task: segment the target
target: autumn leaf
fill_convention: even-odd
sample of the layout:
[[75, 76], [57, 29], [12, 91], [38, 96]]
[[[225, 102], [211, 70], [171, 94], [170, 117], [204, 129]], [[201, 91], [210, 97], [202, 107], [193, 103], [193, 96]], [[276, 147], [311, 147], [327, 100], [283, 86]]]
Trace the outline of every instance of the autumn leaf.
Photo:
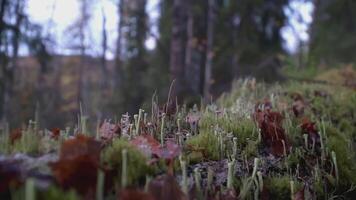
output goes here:
[[49, 164], [53, 172], [55, 178], [58, 184], [65, 189], [74, 188], [81, 194], [90, 199], [95, 193], [96, 182], [100, 159], [100, 152], [101, 146], [100, 142], [94, 140], [93, 138], [82, 135], [77, 135], [75, 138], [67, 140], [61, 145], [60, 156], [59, 161]]
[[262, 142], [266, 146], [270, 153], [276, 156], [282, 156], [289, 151], [290, 145], [286, 138], [285, 131], [282, 124], [284, 118], [281, 113], [277, 112], [271, 111], [271, 106], [268, 101], [265, 101], [264, 106], [256, 105], [255, 110], [253, 117], [261, 131]]
[[81, 155], [74, 158], [68, 159], [62, 159], [56, 162], [50, 164], [54, 176], [56, 180], [61, 187], [65, 189], [75, 188], [80, 194], [85, 195], [94, 195], [96, 184], [98, 167], [98, 162], [93, 161], [90, 155]]
[[19, 128], [12, 130], [10, 134], [10, 140], [11, 144], [14, 144], [16, 140], [20, 139], [22, 136], [22, 130]]
[[153, 155], [154, 157], [166, 159], [172, 159], [179, 155], [181, 151], [181, 148], [177, 144], [172, 141], [168, 140], [163, 147], [156, 139], [149, 135], [141, 135], [131, 140], [131, 144], [132, 144], [144, 154], [147, 156], [149, 156]]
[[134, 189], [123, 189], [125, 190], [121, 190], [119, 194], [119, 200], [155, 200], [155, 199], [151, 194], [141, 191]]
[[58, 139], [60, 135], [60, 129], [58, 128], [53, 128], [51, 131], [51, 138], [57, 140], [58, 140]]
[[90, 155], [90, 156], [94, 161], [98, 161], [100, 156], [101, 145], [102, 144], [94, 139], [94, 138], [90, 137], [80, 134], [78, 134], [75, 138], [64, 141], [60, 149], [60, 159], [64, 160], [65, 159], [71, 159], [84, 155]]
[[148, 192], [153, 196], [155, 200], [168, 200], [166, 199], [173, 200], [186, 200], [188, 199], [181, 190], [179, 185], [176, 181], [174, 176], [168, 175], [161, 175], [152, 180], [149, 184], [148, 188]]
[[301, 125], [300, 124], [302, 134], [307, 134], [308, 136], [308, 143], [313, 143], [313, 141], [314, 141], [316, 145], [317, 143], [319, 146], [320, 142], [320, 136], [317, 129], [316, 124], [315, 122], [311, 122], [308, 118], [303, 118]]

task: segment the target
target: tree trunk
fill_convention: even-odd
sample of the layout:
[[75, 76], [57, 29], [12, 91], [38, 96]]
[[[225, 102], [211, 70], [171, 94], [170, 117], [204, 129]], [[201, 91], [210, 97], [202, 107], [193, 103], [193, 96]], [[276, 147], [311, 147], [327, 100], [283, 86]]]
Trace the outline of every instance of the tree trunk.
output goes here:
[[207, 103], [209, 101], [211, 96], [210, 92], [211, 82], [212, 65], [213, 51], [213, 40], [214, 34], [213, 30], [214, 26], [214, 0], [208, 0], [208, 9], [207, 28], [207, 36], [206, 59], [205, 68], [204, 87], [204, 98]]
[[102, 78], [101, 89], [103, 90], [107, 89], [108, 84], [107, 83], [107, 78], [108, 74], [107, 69], [107, 61], [106, 57], [107, 49], [107, 37], [106, 20], [106, 16], [103, 8], [102, 11], [102, 56], [101, 60], [102, 64]]
[[123, 13], [125, 4], [125, 0], [118, 0], [117, 7], [117, 15], [119, 19], [117, 26], [117, 33], [118, 35], [116, 44], [115, 61], [115, 66], [116, 72], [115, 70], [114, 84], [113, 82], [114, 88], [119, 88], [122, 83], [123, 76], [122, 63], [121, 51], [122, 47], [123, 28], [124, 22], [124, 15]]
[[186, 8], [186, 0], [174, 0], [173, 4], [172, 29], [171, 41], [170, 58], [170, 75], [171, 81], [175, 81], [174, 85], [171, 92], [171, 99], [175, 99], [176, 95], [180, 98], [185, 89], [185, 82], [184, 78], [185, 72], [185, 53], [186, 37], [185, 39], [186, 33], [186, 12], [185, 14]]

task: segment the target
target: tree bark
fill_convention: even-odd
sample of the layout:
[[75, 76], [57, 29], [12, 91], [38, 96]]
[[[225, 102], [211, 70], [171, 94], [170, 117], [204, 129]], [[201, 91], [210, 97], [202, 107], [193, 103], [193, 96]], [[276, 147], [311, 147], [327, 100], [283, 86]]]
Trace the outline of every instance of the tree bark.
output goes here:
[[214, 27], [214, 0], [208, 0], [208, 9], [207, 28], [207, 36], [206, 59], [205, 68], [204, 87], [204, 100], [208, 102], [211, 96], [210, 92], [211, 84], [212, 63], [213, 53], [213, 47]]
[[175, 84], [172, 89], [171, 94], [171, 99], [175, 99], [176, 95], [180, 98], [185, 89], [185, 82], [184, 78], [185, 72], [185, 53], [186, 37], [185, 39], [186, 33], [186, 8], [185, 3], [186, 5], [186, 0], [174, 0], [173, 4], [172, 27], [171, 43], [170, 56], [170, 77], [172, 82], [175, 81]]

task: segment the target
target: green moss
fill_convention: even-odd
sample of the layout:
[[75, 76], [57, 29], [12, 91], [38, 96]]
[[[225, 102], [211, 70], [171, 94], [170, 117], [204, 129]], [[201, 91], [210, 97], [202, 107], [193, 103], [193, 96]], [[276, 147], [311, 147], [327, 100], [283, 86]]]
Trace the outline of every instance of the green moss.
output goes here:
[[40, 199], [47, 200], [77, 200], [81, 199], [79, 197], [74, 190], [67, 191], [63, 191], [56, 187], [52, 186], [46, 191], [41, 193], [40, 195]]
[[[216, 136], [211, 132], [207, 131], [205, 132], [201, 132], [201, 133], [190, 138], [186, 141], [186, 145], [190, 146], [192, 149], [199, 150], [203, 151], [205, 153], [202, 153], [195, 151], [187, 155], [187, 159], [188, 159], [190, 163], [196, 163], [201, 161], [204, 159], [214, 160], [218, 160], [220, 155], [219, 142], [217, 136]], [[208, 157], [203, 158], [203, 154]]]
[[[273, 177], [268, 177], [265, 182], [265, 184], [267, 188], [270, 193], [270, 199], [290, 199], [291, 197], [291, 193], [290, 182], [292, 179], [288, 176], [280, 176], [282, 177], [275, 176], [271, 176]], [[301, 184], [299, 182], [295, 181], [294, 183], [295, 189], [295, 191], [297, 191], [301, 188]]]
[[31, 129], [29, 129], [24, 131], [23, 130], [21, 138], [16, 140], [13, 145], [12, 148], [11, 152], [14, 153], [19, 153], [19, 152], [28, 154], [32, 155], [36, 155], [40, 153], [40, 146], [41, 136], [33, 130]]
[[116, 177], [117, 183], [120, 184], [121, 177], [122, 161], [122, 150], [127, 148], [128, 152], [128, 160], [127, 164], [128, 178], [128, 184], [130, 185], [137, 184], [139, 180], [144, 180], [146, 175], [154, 172], [153, 168], [147, 165], [147, 158], [138, 150], [134, 147], [126, 140], [117, 138], [113, 140], [112, 144], [104, 149], [102, 155], [102, 159], [103, 163], [107, 164], [111, 169], [116, 169], [118, 173], [118, 177]]
[[354, 184], [356, 183], [356, 173], [355, 175], [356, 167], [355, 165], [356, 161], [356, 157], [355, 153], [351, 147], [349, 138], [346, 137], [346, 134], [339, 132], [335, 127], [331, 127], [329, 123], [326, 127], [327, 139], [327, 144], [326, 142], [327, 148], [331, 151], [329, 152], [334, 151], [337, 157], [337, 163], [339, 171], [340, 181], [340, 186], [345, 188], [349, 185]]

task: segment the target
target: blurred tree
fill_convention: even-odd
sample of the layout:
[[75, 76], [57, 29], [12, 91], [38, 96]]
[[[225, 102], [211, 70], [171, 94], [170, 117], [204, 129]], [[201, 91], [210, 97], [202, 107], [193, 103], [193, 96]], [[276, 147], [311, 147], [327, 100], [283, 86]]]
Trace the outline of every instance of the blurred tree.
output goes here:
[[182, 98], [182, 93], [184, 93], [187, 87], [186, 82], [184, 78], [185, 72], [185, 55], [187, 27], [187, 12], [188, 4], [187, 6], [188, 0], [173, 0], [172, 11], [172, 25], [171, 29], [172, 33], [171, 39], [170, 54], [170, 69], [171, 81], [175, 81], [174, 86], [172, 92], [172, 97], [178, 96]]
[[[69, 41], [68, 47], [73, 51], [73, 54], [79, 54], [80, 58], [79, 70], [78, 75], [79, 77], [77, 87], [78, 85], [78, 92], [76, 101], [78, 105], [81, 103], [85, 107], [89, 108], [94, 105], [92, 103], [91, 93], [92, 91], [88, 82], [88, 77], [85, 72], [86, 70], [89, 53], [88, 51], [91, 49], [91, 44], [92, 40], [91, 31], [89, 25], [92, 15], [92, 8], [95, 1], [91, 0], [77, 0], [80, 6], [79, 9], [79, 14], [77, 19], [68, 27], [66, 31], [71, 37], [68, 37]], [[73, 115], [77, 115], [80, 111], [80, 107], [77, 106], [77, 110], [73, 110]]]
[[[175, 85], [175, 93], [179, 96], [199, 95], [207, 94], [209, 90], [215, 95], [226, 89], [233, 78], [251, 75], [267, 81], [282, 79], [278, 72], [280, 65], [277, 55], [285, 53], [282, 47], [283, 40], [281, 34], [281, 29], [285, 24], [287, 17], [283, 9], [289, 4], [291, 0], [238, 0], [234, 1], [230, 0], [216, 0], [208, 1], [196, 0], [192, 1], [180, 0], [172, 0], [170, 5], [165, 1], [162, 0], [161, 12], [160, 24], [171, 27], [170, 33], [164, 29], [160, 29], [160, 37], [171, 38], [169, 61], [171, 80], [176, 80]], [[212, 76], [209, 76], [210, 68]], [[208, 88], [212, 83], [212, 89]]]
[[43, 70], [46, 68], [46, 61], [49, 57], [46, 45], [48, 41], [42, 36], [42, 30], [40, 26], [32, 23], [29, 18], [27, 13], [25, 11], [27, 0], [1, 0], [0, 3], [0, 76], [0, 119], [9, 115], [11, 108], [10, 103], [14, 92], [13, 87], [15, 78], [15, 74], [20, 46], [24, 44], [28, 46], [29, 52], [37, 58]]
[[314, 0], [314, 7], [313, 20], [310, 33], [310, 47], [309, 62], [313, 63], [317, 65], [322, 64], [332, 65], [340, 63], [355, 63], [356, 61], [355, 53], [356, 43], [356, 1], [352, 0]]
[[126, 111], [131, 113], [135, 113], [144, 101], [146, 94], [146, 87], [143, 81], [146, 75], [147, 67], [147, 54], [145, 46], [145, 42], [147, 37], [147, 27], [146, 0], [121, 0], [119, 5], [121, 10], [120, 15], [119, 35], [120, 39], [118, 43], [120, 51], [118, 52], [121, 62], [119, 67], [121, 68], [122, 74], [118, 76], [122, 79], [118, 87], [119, 91], [116, 92], [122, 113]]
[[[284, 12], [284, 7], [289, 4], [289, 0], [267, 0], [263, 1], [257, 0], [240, 0], [236, 1], [222, 0], [218, 0], [218, 18], [216, 22], [217, 29], [215, 49], [214, 66], [215, 82], [225, 82], [230, 79], [225, 76], [219, 76], [225, 68], [225, 75], [230, 73], [234, 75], [231, 78], [251, 75], [267, 81], [275, 80], [281, 78], [275, 73], [268, 75], [268, 71], [279, 66], [277, 64], [266, 65], [266, 61], [271, 60], [271, 57], [275, 57], [279, 54], [284, 53], [282, 46], [283, 40], [281, 34], [281, 30], [284, 25], [287, 18]], [[228, 66], [231, 66], [230, 70]]]

